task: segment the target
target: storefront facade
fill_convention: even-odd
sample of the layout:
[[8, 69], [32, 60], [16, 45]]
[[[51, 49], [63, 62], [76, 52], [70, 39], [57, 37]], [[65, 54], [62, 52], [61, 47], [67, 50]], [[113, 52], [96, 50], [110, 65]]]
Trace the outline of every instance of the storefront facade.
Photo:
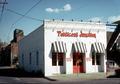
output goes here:
[[34, 31], [24, 38], [19, 42], [19, 56], [20, 54], [19, 62], [21, 67], [28, 71], [37, 71], [42, 70], [45, 76], [50, 76], [56, 74], [65, 74], [84, 73], [105, 72], [106, 72], [106, 63], [105, 65], [106, 59], [106, 54], [105, 50], [106, 46], [106, 25], [103, 23], [88, 22], [68, 21], [63, 21], [53, 20], [55, 21], [49, 20], [45, 20], [42, 26]]

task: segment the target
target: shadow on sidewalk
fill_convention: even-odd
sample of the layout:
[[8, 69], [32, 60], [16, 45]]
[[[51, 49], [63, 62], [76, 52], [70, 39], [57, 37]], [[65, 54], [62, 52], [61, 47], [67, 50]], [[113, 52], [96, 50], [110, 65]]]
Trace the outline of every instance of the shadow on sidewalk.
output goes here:
[[26, 72], [26, 71], [15, 68], [9, 68], [11, 67], [7, 68], [0, 68], [0, 76], [14, 77], [44, 77], [42, 74], [38, 73], [35, 74], [35, 73]]
[[9, 68], [11, 67], [7, 68], [0, 68], [0, 76], [9, 77], [16, 77], [23, 78], [21, 77], [32, 78], [43, 78], [50, 81], [58, 81], [56, 79], [52, 79], [44, 76], [41, 72], [36, 73], [34, 72], [27, 72], [23, 70], [15, 68]]

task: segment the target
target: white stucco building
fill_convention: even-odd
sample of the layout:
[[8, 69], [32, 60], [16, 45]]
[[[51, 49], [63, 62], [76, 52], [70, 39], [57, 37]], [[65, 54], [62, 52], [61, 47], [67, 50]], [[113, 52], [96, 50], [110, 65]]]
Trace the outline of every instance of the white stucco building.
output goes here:
[[102, 23], [88, 22], [70, 21], [50, 20], [45, 20], [41, 26], [31, 33], [23, 38], [19, 43], [19, 59], [20, 67], [25, 69], [27, 71], [37, 71], [41, 70], [44, 74], [46, 76], [50, 76], [56, 74], [60, 74], [65, 73], [65, 74], [84, 73], [104, 72], [106, 72], [106, 51], [105, 53], [106, 45], [106, 24]]

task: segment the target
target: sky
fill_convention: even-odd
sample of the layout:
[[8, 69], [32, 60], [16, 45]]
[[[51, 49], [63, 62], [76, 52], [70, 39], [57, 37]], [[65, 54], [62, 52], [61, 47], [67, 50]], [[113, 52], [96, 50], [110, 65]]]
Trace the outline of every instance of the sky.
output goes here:
[[[9, 42], [13, 39], [13, 33], [14, 29], [21, 29], [23, 30], [25, 35], [29, 34], [31, 32], [37, 28], [41, 25], [44, 19], [57, 19], [72, 20], [76, 20], [91, 21], [89, 20], [96, 21], [107, 22], [111, 23], [115, 21], [120, 20], [120, 4], [119, 6], [120, 0], [6, 0], [7, 4], [4, 5], [4, 9], [2, 13], [2, 10], [3, 4], [0, 4], [0, 38], [2, 41]], [[4, 0], [0, 0], [0, 3], [6, 1]]]

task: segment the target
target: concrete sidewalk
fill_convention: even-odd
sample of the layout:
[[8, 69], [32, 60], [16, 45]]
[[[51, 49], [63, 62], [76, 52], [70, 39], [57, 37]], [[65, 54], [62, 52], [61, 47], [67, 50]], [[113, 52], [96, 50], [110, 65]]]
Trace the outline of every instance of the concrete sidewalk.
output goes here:
[[62, 81], [73, 81], [76, 80], [74, 81], [79, 80], [87, 80], [100, 79], [105, 79], [106, 77], [106, 73], [105, 73], [99, 72], [101, 73], [87, 73], [73, 74], [57, 74], [53, 76], [50, 76], [49, 78]]

